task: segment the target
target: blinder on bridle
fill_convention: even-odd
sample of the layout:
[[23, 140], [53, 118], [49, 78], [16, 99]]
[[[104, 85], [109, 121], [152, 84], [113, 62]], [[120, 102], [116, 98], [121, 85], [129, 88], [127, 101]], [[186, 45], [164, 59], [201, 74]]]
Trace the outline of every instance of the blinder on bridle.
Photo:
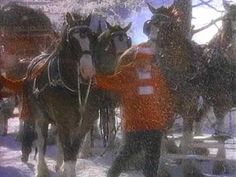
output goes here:
[[[79, 37], [82, 38], [82, 39], [87, 37], [90, 38], [92, 37], [92, 32], [90, 28], [88, 27], [90, 26], [82, 25], [78, 25], [76, 26], [75, 26], [71, 28], [67, 31], [67, 37], [66, 41], [69, 43], [73, 41], [74, 39], [73, 35], [75, 34], [79, 34]], [[82, 55], [86, 54], [90, 54], [91, 56], [92, 52], [89, 50], [84, 50], [86, 51], [81, 51], [80, 54]], [[80, 47], [81, 49], [81, 46]]]
[[130, 46], [131, 48], [132, 42], [132, 41], [130, 37], [125, 33], [127, 32], [121, 31], [119, 31], [111, 33], [111, 40], [107, 48], [106, 47], [107, 52], [110, 48], [111, 50], [110, 52], [114, 53], [112, 52], [116, 53], [116, 49], [114, 40], [116, 39], [114, 38], [118, 38], [120, 42], [121, 41], [122, 41], [126, 40], [127, 42], [128, 49]]
[[87, 26], [85, 25], [79, 26], [80, 25], [73, 27], [68, 30], [68, 39], [69, 41], [72, 36], [72, 34], [79, 33], [81, 38], [87, 37], [88, 36], [92, 36], [92, 32], [91, 29]]
[[143, 33], [148, 36], [149, 36], [151, 29], [151, 25], [153, 24], [155, 26], [161, 26], [159, 25], [170, 23], [171, 21], [170, 17], [166, 15], [162, 14], [154, 14], [151, 19], [152, 20], [148, 20], [144, 23], [143, 28]]

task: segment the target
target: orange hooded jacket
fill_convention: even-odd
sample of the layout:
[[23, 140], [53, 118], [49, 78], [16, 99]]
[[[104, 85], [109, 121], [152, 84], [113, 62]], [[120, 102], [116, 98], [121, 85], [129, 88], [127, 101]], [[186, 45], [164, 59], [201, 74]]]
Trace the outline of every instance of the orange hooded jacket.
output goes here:
[[[151, 130], [163, 130], [168, 127], [170, 122], [173, 118], [173, 104], [171, 95], [168, 87], [164, 77], [161, 73], [160, 69], [153, 65], [150, 73], [140, 74], [133, 63], [126, 65], [121, 67], [118, 72], [113, 75], [101, 75], [97, 74], [96, 76], [97, 88], [105, 89], [117, 92], [121, 97], [121, 104], [123, 127], [125, 132], [129, 132]], [[154, 56], [148, 55], [146, 57], [152, 57]]]

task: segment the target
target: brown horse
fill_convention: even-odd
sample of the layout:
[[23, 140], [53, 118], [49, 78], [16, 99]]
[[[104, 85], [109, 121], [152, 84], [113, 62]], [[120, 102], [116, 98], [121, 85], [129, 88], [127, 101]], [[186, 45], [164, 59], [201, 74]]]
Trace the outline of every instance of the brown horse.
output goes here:
[[[85, 19], [75, 17], [68, 13], [66, 17], [66, 25], [61, 42], [57, 49], [46, 60], [42, 57], [35, 58], [29, 67], [27, 77], [25, 81], [25, 95], [28, 101], [30, 115], [34, 119], [37, 134], [38, 160], [37, 177], [44, 177], [49, 176], [48, 170], [44, 159], [44, 155], [46, 146], [45, 142], [46, 140], [48, 123], [55, 122], [57, 127], [63, 159], [60, 158], [57, 165], [61, 167], [61, 171], [60, 176], [66, 176], [75, 177], [75, 167], [77, 154], [83, 141], [85, 134], [92, 128], [94, 120], [98, 119], [99, 101], [99, 91], [94, 88], [90, 88], [90, 84], [85, 81], [91, 77], [94, 70], [92, 58], [93, 58], [97, 69], [106, 62], [112, 67], [118, 62], [114, 61], [112, 62], [107, 58], [96, 58], [95, 42], [97, 41], [96, 37], [89, 28], [90, 16]], [[125, 29], [114, 30], [112, 27], [99, 39], [103, 40], [107, 36], [111, 36], [108, 38], [108, 45], [115, 45], [115, 50], [120, 50], [116, 44], [111, 44], [116, 37], [123, 43], [122, 47], [128, 44], [126, 38], [130, 39], [120, 31]], [[35, 69], [42, 61], [46, 63], [40, 73], [35, 71]], [[35, 78], [33, 73], [37, 73]], [[101, 45], [98, 41], [97, 45]]]
[[[153, 14], [152, 20], [148, 23], [154, 25], [157, 36], [156, 44], [157, 50], [156, 62], [160, 67], [166, 78], [172, 90], [173, 97], [175, 101], [175, 112], [183, 117], [183, 136], [181, 142], [181, 152], [185, 154], [193, 154], [192, 139], [193, 141], [193, 123], [198, 117], [200, 115], [198, 107], [198, 103], [199, 95], [206, 99], [211, 97], [213, 93], [218, 93], [213, 90], [219, 88], [218, 92], [223, 89], [230, 90], [229, 86], [232, 82], [232, 80], [228, 83], [229, 80], [224, 80], [229, 77], [228, 72], [231, 72], [230, 66], [226, 61], [226, 57], [219, 53], [218, 58], [217, 58], [210, 52], [215, 50], [213, 49], [209, 50], [202, 48], [186, 38], [181, 29], [181, 19], [180, 17], [181, 13], [173, 7], [167, 8], [162, 7], [158, 9], [149, 6], [149, 7]], [[186, 176], [192, 176], [194, 172], [196, 176], [203, 176], [194, 166], [193, 161], [183, 160], [182, 162], [184, 174]], [[219, 76], [225, 77], [223, 79]]]
[[[221, 145], [217, 153], [217, 157], [226, 158], [226, 153], [225, 149], [224, 142], [232, 136], [230, 130], [225, 130], [225, 124], [224, 119], [226, 114], [230, 112], [232, 108], [236, 106], [236, 42], [236, 37], [235, 33], [236, 27], [236, 5], [230, 5], [223, 1], [224, 6], [226, 11], [224, 17], [223, 15], [222, 27], [213, 39], [208, 44], [205, 49], [205, 54], [207, 58], [210, 58], [207, 71], [208, 71], [208, 76], [209, 78], [207, 82], [208, 86], [207, 94], [204, 100], [205, 100], [204, 109], [207, 111], [212, 106], [216, 118], [215, 127], [214, 126], [215, 132], [214, 136], [216, 140], [218, 140]], [[217, 175], [227, 173], [228, 168], [228, 164], [223, 161], [215, 161], [213, 168], [213, 173]]]
[[206, 107], [212, 106], [216, 117], [215, 132], [216, 136], [220, 136], [227, 133], [224, 127], [224, 118], [229, 111], [236, 105], [236, 54], [235, 49], [236, 51], [236, 37], [235, 33], [236, 27], [235, 22], [236, 24], [236, 5], [229, 5], [224, 0], [224, 6], [226, 11], [222, 23], [222, 27], [213, 39], [210, 41], [205, 50], [207, 57], [214, 58], [214, 64], [219, 66], [217, 67], [212, 67], [209, 71], [209, 75], [212, 79], [208, 81], [209, 86], [208, 95], [206, 98]]
[[[131, 45], [131, 38], [127, 35], [127, 31], [131, 28], [131, 22], [125, 27], [123, 28], [118, 25], [113, 26], [106, 22], [108, 30], [107, 30], [98, 37], [98, 42], [96, 50], [96, 56], [97, 72], [105, 74], [111, 74], [115, 71], [117, 64], [113, 61], [117, 62], [119, 58]], [[109, 91], [101, 90], [100, 97], [101, 102], [99, 112], [100, 110], [100, 123], [102, 130], [104, 141], [104, 146], [108, 145], [113, 146], [114, 141], [116, 132], [115, 119], [115, 108], [119, 106], [118, 101], [117, 95]]]
[[[37, 134], [37, 142], [38, 154], [37, 177], [47, 177], [49, 174], [44, 158], [48, 126], [49, 122], [56, 122], [58, 133], [63, 152], [64, 160], [60, 176], [75, 176], [75, 168], [76, 158], [79, 148], [84, 136], [91, 127], [92, 123], [97, 117], [97, 97], [92, 89], [90, 94], [87, 98], [86, 93], [90, 86], [85, 84], [85, 80], [91, 77], [94, 71], [93, 61], [92, 60], [96, 39], [89, 28], [90, 17], [85, 18], [75, 19], [69, 12], [66, 17], [66, 26], [60, 43], [56, 50], [47, 58], [43, 68], [34, 78], [33, 74], [40, 64], [45, 61], [45, 57], [39, 57], [32, 61], [27, 72], [27, 77], [25, 81], [25, 93], [31, 118], [35, 121], [35, 126]], [[86, 105], [86, 109], [84, 109], [85, 103]]]
[[[175, 107], [176, 113], [180, 114], [183, 118], [183, 136], [181, 144], [181, 152], [187, 154], [192, 154], [192, 148], [191, 144], [193, 137], [193, 121], [199, 118], [198, 102], [199, 96], [201, 96], [210, 103], [215, 105], [224, 106], [221, 100], [228, 99], [232, 99], [232, 85], [235, 78], [232, 63], [228, 62], [229, 58], [219, 49], [210, 45], [205, 48], [200, 47], [186, 38], [182, 31], [180, 29], [180, 17], [181, 13], [173, 7], [156, 9], [150, 6], [149, 7], [153, 14], [151, 23], [155, 25], [158, 37], [156, 42], [157, 50], [157, 58], [156, 56], [157, 63], [160, 67], [165, 75], [172, 89], [172, 93], [175, 100]], [[189, 168], [191, 164], [188, 160], [184, 160], [183, 167], [185, 176], [188, 176], [195, 171], [198, 176], [202, 176], [199, 172]]]

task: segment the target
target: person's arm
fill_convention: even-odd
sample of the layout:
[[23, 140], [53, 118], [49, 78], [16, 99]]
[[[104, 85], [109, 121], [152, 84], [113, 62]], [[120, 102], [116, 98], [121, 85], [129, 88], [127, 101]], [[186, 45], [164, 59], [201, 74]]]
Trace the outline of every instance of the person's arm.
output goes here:
[[22, 91], [23, 87], [23, 80], [19, 80], [13, 81], [6, 78], [1, 75], [0, 76], [0, 82], [3, 87], [7, 87], [6, 88], [16, 92], [21, 91]]
[[123, 72], [121, 71], [113, 75], [108, 75], [96, 74], [95, 77], [96, 87], [103, 89], [114, 91], [120, 92], [119, 91], [121, 90], [124, 83], [124, 79]]

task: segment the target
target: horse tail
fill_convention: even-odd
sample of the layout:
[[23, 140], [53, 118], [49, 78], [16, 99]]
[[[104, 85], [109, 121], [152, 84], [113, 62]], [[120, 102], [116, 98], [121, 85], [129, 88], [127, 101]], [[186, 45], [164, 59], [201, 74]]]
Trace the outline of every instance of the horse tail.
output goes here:
[[24, 78], [19, 80], [11, 80], [7, 78], [3, 77], [5, 76], [0, 75], [0, 85], [1, 83], [2, 87], [5, 87], [13, 91], [18, 92], [23, 90], [23, 86], [25, 78], [24, 80]]

